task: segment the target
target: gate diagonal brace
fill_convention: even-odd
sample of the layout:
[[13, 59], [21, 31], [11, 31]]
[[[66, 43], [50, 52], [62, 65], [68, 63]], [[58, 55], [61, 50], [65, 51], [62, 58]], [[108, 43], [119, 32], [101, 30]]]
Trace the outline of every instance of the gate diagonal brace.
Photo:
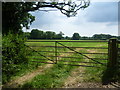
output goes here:
[[37, 52], [40, 56], [42, 56], [51, 61], [54, 63], [55, 63], [54, 60], [52, 60], [48, 58], [44, 55], [35, 50], [28, 46], [24, 44], [24, 46], [29, 47], [33, 52]]
[[95, 62], [103, 65], [106, 66], [106, 65], [93, 59], [79, 52], [78, 52], [71, 48], [64, 45], [59, 42], [56, 42], [59, 44], [75, 52], [76, 53], [77, 53], [91, 60]]

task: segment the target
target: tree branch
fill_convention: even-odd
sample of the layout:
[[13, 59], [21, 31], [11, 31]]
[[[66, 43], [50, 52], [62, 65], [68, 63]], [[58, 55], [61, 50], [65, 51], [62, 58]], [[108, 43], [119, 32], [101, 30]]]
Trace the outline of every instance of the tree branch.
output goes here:
[[62, 12], [60, 13], [62, 13], [68, 16], [68, 17], [73, 16], [75, 16], [76, 15], [78, 10], [83, 9], [89, 6], [90, 2], [89, 0], [88, 1], [82, 0], [80, 0], [80, 2], [78, 6], [75, 2], [70, 1], [66, 3], [65, 2], [61, 3], [57, 2], [39, 2], [33, 5], [37, 7], [28, 8], [23, 10], [23, 12], [27, 12], [32, 11], [39, 10], [39, 8], [43, 8], [47, 7], [52, 8], [56, 8]]

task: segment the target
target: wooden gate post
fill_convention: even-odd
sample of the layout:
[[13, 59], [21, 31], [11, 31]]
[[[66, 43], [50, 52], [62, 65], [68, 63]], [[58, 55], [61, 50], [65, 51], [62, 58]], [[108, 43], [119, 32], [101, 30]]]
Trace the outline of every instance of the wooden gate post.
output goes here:
[[112, 67], [111, 68], [116, 66], [117, 62], [117, 59], [118, 47], [117, 39], [110, 39], [108, 43], [109, 44], [108, 47], [108, 67]]
[[57, 53], [58, 53], [57, 50], [57, 41], [55, 41], [55, 54], [56, 60], [55, 64], [57, 64], [57, 58], [58, 60]]

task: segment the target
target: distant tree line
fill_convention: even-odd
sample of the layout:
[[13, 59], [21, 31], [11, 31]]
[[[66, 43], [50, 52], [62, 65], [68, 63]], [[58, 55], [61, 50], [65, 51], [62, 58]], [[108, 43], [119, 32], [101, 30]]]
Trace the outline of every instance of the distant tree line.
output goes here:
[[109, 34], [95, 34], [91, 37], [83, 36], [82, 37], [78, 34], [80, 33], [74, 33], [72, 37], [70, 38], [73, 40], [107, 40], [111, 38], [116, 38], [120, 40], [120, 36], [113, 36]]
[[61, 32], [57, 34], [55, 32], [49, 31], [44, 32], [44, 31], [36, 29], [34, 29], [30, 32], [25, 32], [25, 36], [29, 39], [64, 39], [63, 35], [65, 35]]
[[65, 34], [60, 31], [57, 35], [55, 32], [51, 31], [46, 31], [46, 32], [41, 30], [35, 29], [34, 29], [30, 32], [24, 32], [25, 36], [29, 39], [58, 39], [73, 40], [106, 40], [112, 38], [118, 38], [120, 41], [120, 36], [114, 36], [107, 34], [95, 34], [91, 37], [84, 36], [80, 36], [79, 33], [73, 33], [72, 37], [64, 36], [66, 37], [62, 36]]

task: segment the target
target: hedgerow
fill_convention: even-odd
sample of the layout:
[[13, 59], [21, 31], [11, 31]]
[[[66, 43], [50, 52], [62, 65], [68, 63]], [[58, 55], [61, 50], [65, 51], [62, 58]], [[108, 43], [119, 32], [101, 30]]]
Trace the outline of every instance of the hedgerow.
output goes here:
[[15, 34], [9, 33], [8, 35], [4, 35], [2, 39], [2, 78], [3, 84], [10, 80], [11, 76], [14, 76], [16, 72], [19, 72], [22, 68], [22, 67], [24, 63], [26, 67], [28, 63], [28, 59], [27, 57], [30, 53], [29, 49], [24, 45], [26, 40], [24, 36], [22, 35]]

